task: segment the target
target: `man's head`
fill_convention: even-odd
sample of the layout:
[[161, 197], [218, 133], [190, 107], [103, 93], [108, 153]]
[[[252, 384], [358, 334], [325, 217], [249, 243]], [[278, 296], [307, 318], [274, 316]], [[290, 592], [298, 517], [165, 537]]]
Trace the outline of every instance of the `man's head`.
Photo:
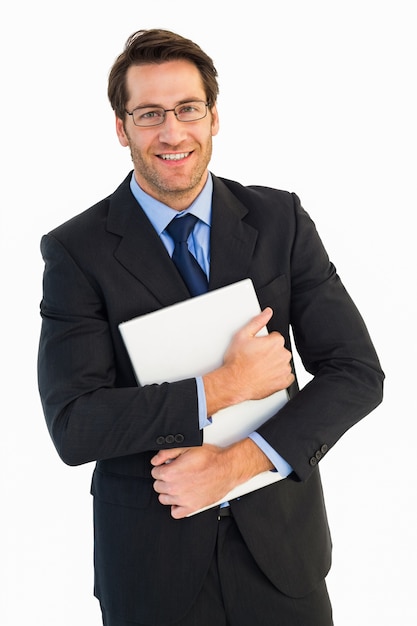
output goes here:
[[121, 145], [130, 148], [137, 182], [148, 194], [177, 210], [182, 210], [188, 207], [201, 191], [207, 179], [208, 167], [212, 151], [212, 137], [217, 134], [219, 125], [216, 101], [218, 90], [216, 71], [210, 58], [193, 42], [168, 31], [153, 30], [137, 32], [128, 39], [125, 50], [117, 59], [110, 73], [109, 82], [109, 97], [116, 114], [116, 131]]
[[142, 30], [133, 33], [127, 40], [123, 52], [118, 56], [111, 69], [108, 82], [108, 96], [112, 107], [118, 117], [124, 120], [126, 104], [129, 97], [127, 90], [126, 77], [128, 69], [132, 66], [144, 64], [158, 64], [176, 60], [185, 60], [194, 64], [200, 73], [205, 92], [205, 98], [210, 109], [216, 102], [219, 90], [217, 79], [217, 71], [211, 58], [196, 44], [190, 40], [170, 31], [158, 29]]

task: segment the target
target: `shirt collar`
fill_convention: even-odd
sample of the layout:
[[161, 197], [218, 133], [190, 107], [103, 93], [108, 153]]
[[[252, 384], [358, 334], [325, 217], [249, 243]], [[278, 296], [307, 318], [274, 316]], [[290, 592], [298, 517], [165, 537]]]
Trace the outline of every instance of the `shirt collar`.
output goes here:
[[166, 227], [174, 217], [181, 214], [192, 213], [209, 226], [211, 225], [211, 213], [213, 184], [212, 177], [209, 171], [207, 180], [201, 192], [190, 206], [186, 210], [179, 212], [173, 209], [167, 205], [157, 200], [148, 194], [140, 187], [136, 181], [133, 172], [131, 177], [130, 188], [135, 198], [140, 205], [155, 229], [160, 236]]

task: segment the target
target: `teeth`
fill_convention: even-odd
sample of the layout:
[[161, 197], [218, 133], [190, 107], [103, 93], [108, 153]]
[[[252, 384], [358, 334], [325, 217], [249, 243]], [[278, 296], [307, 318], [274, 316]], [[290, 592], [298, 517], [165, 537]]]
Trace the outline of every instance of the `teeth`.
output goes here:
[[187, 153], [169, 154], [165, 154], [161, 155], [161, 158], [165, 160], [180, 160], [187, 157], [190, 153], [188, 151]]

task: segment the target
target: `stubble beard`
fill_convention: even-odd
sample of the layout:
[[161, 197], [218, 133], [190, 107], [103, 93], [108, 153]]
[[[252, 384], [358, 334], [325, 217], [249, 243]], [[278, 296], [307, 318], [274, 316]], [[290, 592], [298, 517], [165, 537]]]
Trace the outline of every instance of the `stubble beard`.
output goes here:
[[183, 177], [177, 180], [172, 177], [169, 180], [160, 174], [156, 169], [151, 167], [143, 158], [141, 152], [136, 146], [129, 142], [130, 151], [135, 170], [146, 182], [149, 189], [145, 189], [148, 193], [167, 205], [187, 200], [190, 205], [201, 190], [201, 181], [206, 174], [208, 165], [210, 161], [212, 152], [212, 141], [211, 135], [206, 145], [206, 148], [195, 168], [190, 173], [187, 180]]

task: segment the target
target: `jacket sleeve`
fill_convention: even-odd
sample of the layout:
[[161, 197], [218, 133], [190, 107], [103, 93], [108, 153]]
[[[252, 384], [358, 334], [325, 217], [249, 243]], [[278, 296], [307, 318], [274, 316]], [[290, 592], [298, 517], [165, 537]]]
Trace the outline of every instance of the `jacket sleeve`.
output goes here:
[[171, 447], [201, 445], [202, 434], [199, 428], [196, 383], [194, 379], [168, 384], [141, 386], [123, 386], [117, 379], [114, 348], [104, 302], [97, 286], [92, 283], [64, 246], [53, 236], [48, 235], [42, 238], [41, 249], [45, 264], [41, 308], [42, 324], [38, 357], [38, 378], [40, 395], [49, 432], [60, 456], [66, 464], [73, 465]]
[[321, 242], [313, 222], [301, 206], [298, 198], [293, 193], [295, 226], [290, 265], [290, 319], [297, 350], [307, 371], [313, 375], [313, 379], [281, 409], [280, 413], [257, 430], [285, 459], [293, 468], [299, 479], [306, 480], [320, 460], [347, 430], [376, 407], [381, 402], [384, 376], [376, 353], [363, 319], [343, 285]]

